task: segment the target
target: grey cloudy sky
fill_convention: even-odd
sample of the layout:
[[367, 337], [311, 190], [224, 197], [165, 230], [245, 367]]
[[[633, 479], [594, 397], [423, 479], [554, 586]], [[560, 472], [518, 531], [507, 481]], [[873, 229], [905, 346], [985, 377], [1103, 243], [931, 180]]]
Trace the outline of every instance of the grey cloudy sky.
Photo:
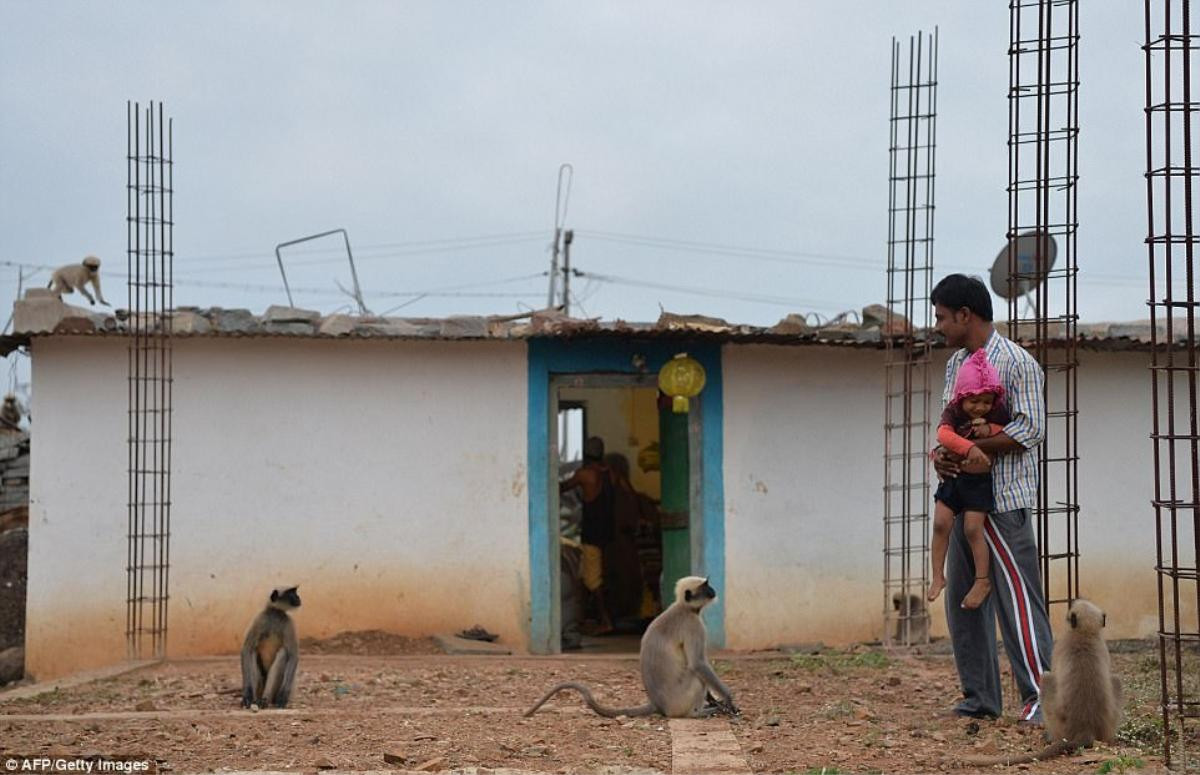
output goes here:
[[[58, 265], [94, 252], [107, 262], [109, 300], [124, 305], [126, 100], [163, 100], [174, 121], [177, 303], [262, 309], [285, 300], [272, 252], [277, 242], [340, 226], [349, 230], [368, 304], [379, 313], [411, 298], [396, 294], [471, 285], [448, 292], [502, 295], [421, 297], [397, 314], [503, 313], [545, 304], [548, 255], [558, 165], [570, 161], [576, 170], [567, 223], [578, 231], [572, 261], [586, 271], [695, 293], [576, 279], [573, 288], [586, 315], [653, 321], [660, 307], [767, 325], [790, 311], [831, 313], [884, 299], [889, 38], [941, 26], [935, 266], [984, 273], [1000, 247], [1006, 227], [1008, 3], [997, 0], [826, 0], [819, 2], [318, 2], [40, 3], [0, 1], [0, 261]], [[1083, 2], [1081, 7], [1080, 310], [1085, 322], [1145, 317], [1146, 281], [1141, 3]], [[335, 242], [325, 252], [289, 254], [299, 264], [289, 273], [298, 305], [329, 312], [348, 303], [333, 281], [349, 282]], [[614, 234], [845, 258], [785, 262], [616, 241]], [[17, 268], [0, 265], [0, 303], [8, 308], [16, 288]], [[227, 283], [265, 288], [220, 288], [198, 283]]]

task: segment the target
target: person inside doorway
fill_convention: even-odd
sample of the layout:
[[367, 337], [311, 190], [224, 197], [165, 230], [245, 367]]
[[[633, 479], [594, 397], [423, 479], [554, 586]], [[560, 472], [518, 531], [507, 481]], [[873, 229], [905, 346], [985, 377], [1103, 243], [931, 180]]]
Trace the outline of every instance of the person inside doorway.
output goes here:
[[610, 471], [604, 463], [605, 445], [600, 437], [593, 436], [585, 440], [582, 452], [583, 464], [571, 477], [560, 483], [560, 494], [577, 488], [583, 504], [580, 536], [582, 552], [580, 572], [584, 586], [593, 600], [598, 613], [599, 627], [595, 635], [613, 632], [613, 623], [604, 597], [604, 548], [612, 542], [615, 534], [613, 507], [614, 503], [614, 488]]
[[624, 454], [610, 452], [604, 459], [610, 472], [614, 495], [613, 515], [614, 535], [612, 542], [605, 548], [605, 586], [612, 617], [619, 627], [624, 620], [641, 620], [645, 587], [638, 549], [638, 535], [643, 522], [643, 497], [631, 483], [629, 462]]

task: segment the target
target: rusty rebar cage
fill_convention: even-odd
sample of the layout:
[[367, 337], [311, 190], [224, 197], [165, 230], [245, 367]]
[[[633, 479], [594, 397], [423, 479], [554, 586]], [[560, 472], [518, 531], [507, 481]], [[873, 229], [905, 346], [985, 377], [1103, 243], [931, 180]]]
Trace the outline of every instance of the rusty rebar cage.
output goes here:
[[[1045, 440], [1038, 452], [1039, 490], [1034, 512], [1044, 593], [1048, 611], [1056, 604], [1067, 605], [1079, 595], [1079, 532], [1077, 354], [1077, 206], [1079, 111], [1078, 0], [1011, 0], [1010, 5], [1009, 169], [1008, 262], [1008, 336], [1028, 347], [1045, 372], [1044, 392], [1047, 412]], [[1033, 234], [1035, 252], [1031, 259], [1018, 260], [1017, 237]]]
[[1151, 332], [1152, 436], [1154, 475], [1153, 507], [1155, 518], [1159, 612], [1158, 632], [1164, 752], [1167, 767], [1181, 770], [1200, 769], [1200, 627], [1200, 585], [1197, 578], [1200, 559], [1200, 431], [1197, 415], [1197, 299], [1196, 254], [1198, 238], [1193, 188], [1200, 170], [1194, 165], [1198, 142], [1192, 126], [1199, 107], [1192, 86], [1198, 63], [1191, 54], [1200, 44], [1186, 0], [1145, 0], [1146, 173]]
[[164, 657], [166, 650], [170, 545], [173, 361], [172, 357], [173, 269], [173, 208], [172, 119], [163, 119], [163, 104], [151, 102], [145, 110], [137, 103], [127, 103], [127, 183], [128, 357], [128, 457], [127, 648], [130, 658]]
[[884, 643], [905, 646], [928, 642], [928, 614], [923, 600], [929, 581], [930, 488], [927, 457], [930, 446], [931, 397], [930, 296], [933, 266], [937, 93], [937, 29], [931, 34], [920, 32], [908, 39], [906, 56], [901, 42], [892, 39], [887, 266], [887, 314], [881, 334], [885, 345], [884, 488]]

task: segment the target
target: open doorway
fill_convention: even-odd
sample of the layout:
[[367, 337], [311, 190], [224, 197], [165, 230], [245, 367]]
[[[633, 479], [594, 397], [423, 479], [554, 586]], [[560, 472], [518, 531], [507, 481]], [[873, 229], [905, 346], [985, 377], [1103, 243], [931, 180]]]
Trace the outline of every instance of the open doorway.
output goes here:
[[[675, 340], [651, 341], [617, 338], [579, 338], [533, 337], [528, 343], [528, 366], [529, 648], [532, 653], [549, 654], [561, 652], [562, 554], [559, 499], [560, 457], [567, 456], [558, 445], [560, 396], [569, 403], [574, 389], [615, 389], [645, 388], [657, 397], [657, 376], [664, 364], [683, 351], [699, 362], [707, 373], [706, 387], [691, 401], [688, 413], [674, 413], [668, 400], [665, 410], [658, 408], [662, 563], [659, 598], [673, 599], [674, 580], [687, 574], [708, 577], [718, 590], [725, 590], [725, 551], [723, 469], [723, 385], [720, 343]], [[638, 476], [655, 476], [636, 459], [653, 438], [654, 422], [643, 425], [637, 414], [637, 452], [628, 454], [632, 481], [653, 497], [653, 484], [638, 483]], [[725, 646], [725, 597], [721, 596], [704, 611], [711, 649]], [[601, 403], [588, 399], [580, 414], [567, 416], [580, 437], [599, 431]], [[627, 427], [613, 438], [630, 435]]]
[[663, 542], [660, 506], [661, 498], [659, 393], [652, 380], [640, 375], [579, 375], [566, 380], [552, 380], [551, 392], [557, 407], [554, 431], [555, 475], [563, 487], [551, 487], [552, 512], [559, 514], [561, 649], [590, 653], [637, 652], [642, 631], [662, 608]]

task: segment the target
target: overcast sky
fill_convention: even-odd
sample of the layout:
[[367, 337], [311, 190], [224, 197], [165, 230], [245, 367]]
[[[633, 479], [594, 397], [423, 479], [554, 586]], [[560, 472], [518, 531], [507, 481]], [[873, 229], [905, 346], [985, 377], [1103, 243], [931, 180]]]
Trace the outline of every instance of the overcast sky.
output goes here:
[[[0, 1], [0, 262], [58, 265], [94, 253], [104, 259], [108, 300], [124, 307], [126, 100], [163, 100], [174, 123], [177, 304], [262, 309], [286, 301], [272, 249], [280, 242], [340, 226], [348, 229], [367, 303], [374, 311], [415, 316], [512, 312], [545, 305], [557, 168], [567, 161], [575, 168], [566, 225], [577, 230], [572, 260], [582, 270], [657, 287], [575, 279], [577, 313], [651, 321], [664, 308], [771, 325], [788, 312], [834, 313], [885, 298], [890, 38], [941, 27], [935, 268], [986, 273], [1006, 230], [1008, 3], [999, 0], [762, 2], [277, 2], [77, 3]], [[1081, 4], [1080, 309], [1084, 321], [1145, 318], [1146, 276], [1141, 3], [1085, 2]], [[340, 242], [328, 241], [286, 253], [297, 305], [328, 313], [349, 304], [334, 282], [350, 285]], [[0, 265], [0, 302], [7, 310], [16, 291], [18, 268]]]

